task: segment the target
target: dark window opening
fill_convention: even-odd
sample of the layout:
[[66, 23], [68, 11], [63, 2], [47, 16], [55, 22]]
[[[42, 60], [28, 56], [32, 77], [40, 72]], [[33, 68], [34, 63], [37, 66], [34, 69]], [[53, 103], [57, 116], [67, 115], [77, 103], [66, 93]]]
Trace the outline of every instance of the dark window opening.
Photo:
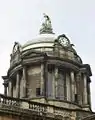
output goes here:
[[78, 103], [78, 96], [79, 95], [75, 94], [75, 103]]
[[36, 96], [39, 96], [40, 94], [40, 88], [36, 88]]

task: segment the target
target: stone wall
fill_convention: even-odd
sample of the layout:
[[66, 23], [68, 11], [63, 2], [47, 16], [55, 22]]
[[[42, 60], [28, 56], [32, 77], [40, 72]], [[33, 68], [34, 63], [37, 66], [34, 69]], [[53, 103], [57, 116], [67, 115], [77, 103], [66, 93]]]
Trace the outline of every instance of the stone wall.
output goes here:
[[36, 97], [36, 89], [39, 88], [40, 88], [41, 72], [41, 66], [33, 66], [29, 68], [27, 72], [28, 77], [27, 82], [27, 92], [29, 93], [27, 93], [29, 98], [34, 97]]
[[0, 115], [0, 120], [21, 120], [22, 118], [17, 116], [9, 115]]

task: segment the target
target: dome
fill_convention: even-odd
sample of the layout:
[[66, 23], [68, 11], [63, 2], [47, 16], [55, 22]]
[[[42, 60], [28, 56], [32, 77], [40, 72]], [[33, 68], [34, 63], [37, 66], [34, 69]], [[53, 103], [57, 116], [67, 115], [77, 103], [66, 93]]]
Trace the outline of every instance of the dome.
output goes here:
[[[41, 53], [46, 53], [48, 56], [61, 58], [63, 59], [67, 59], [75, 62], [82, 63], [82, 61], [80, 57], [78, 55], [76, 51], [73, 47], [75, 45], [71, 44], [71, 43], [69, 39], [65, 34], [59, 35], [54, 34], [53, 31], [50, 18], [46, 15], [45, 16], [45, 21], [46, 22], [42, 23], [41, 29], [39, 31], [40, 34], [31, 40], [27, 41], [24, 45], [20, 46], [20, 44], [18, 43], [15, 44], [13, 50], [14, 51], [11, 57], [13, 62], [14, 59], [15, 61], [14, 56], [16, 56], [17, 51], [23, 52], [21, 53], [24, 55], [25, 55], [29, 53], [30, 51], [34, 52], [33, 51]], [[14, 63], [12, 62], [11, 62], [12, 64]]]
[[53, 31], [50, 18], [48, 18], [50, 17], [44, 14], [45, 21], [43, 22], [41, 27], [39, 31], [40, 34], [35, 38], [27, 42], [22, 46], [22, 50], [25, 51], [29, 49], [37, 49], [35, 48], [39, 49], [37, 48], [49, 47], [53, 47], [54, 43], [54, 42], [57, 37], [53, 32]]
[[39, 46], [39, 48], [44, 47], [48, 47], [53, 46], [54, 42], [57, 37], [58, 36], [54, 34], [50, 34], [46, 33], [48, 34], [40, 34], [35, 38], [34, 38], [31, 40], [27, 42], [22, 46], [23, 50], [24, 51], [30, 49], [38, 48]]

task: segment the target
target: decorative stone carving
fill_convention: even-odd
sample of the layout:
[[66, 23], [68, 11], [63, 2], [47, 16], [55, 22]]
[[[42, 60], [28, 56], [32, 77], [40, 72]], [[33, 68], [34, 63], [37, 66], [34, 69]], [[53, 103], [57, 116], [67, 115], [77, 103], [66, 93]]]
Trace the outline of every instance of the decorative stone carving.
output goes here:
[[52, 28], [51, 21], [48, 15], [44, 14], [44, 18], [45, 20], [42, 24], [42, 28], [40, 30], [40, 34], [45, 33], [53, 33]]
[[65, 119], [65, 117], [69, 117], [69, 119], [72, 115], [71, 112], [66, 111], [64, 110], [65, 111], [61, 110], [63, 111], [59, 110], [55, 110], [55, 114], [58, 115], [60, 115], [64, 117]]
[[12, 54], [16, 53], [17, 51], [21, 52], [21, 45], [17, 42], [15, 42], [14, 45], [13, 49]]

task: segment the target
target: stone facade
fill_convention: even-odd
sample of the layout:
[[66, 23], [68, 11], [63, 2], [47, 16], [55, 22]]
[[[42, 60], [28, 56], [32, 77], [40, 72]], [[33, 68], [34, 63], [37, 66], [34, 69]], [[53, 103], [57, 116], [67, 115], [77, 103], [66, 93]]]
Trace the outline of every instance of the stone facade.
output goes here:
[[[1, 101], [3, 108], [5, 108], [3, 112], [5, 111], [5, 113], [8, 106], [9, 106], [13, 113], [15, 110], [15, 116], [17, 112], [16, 110], [19, 109], [18, 117], [20, 113], [27, 116], [29, 120], [30, 119], [34, 119], [45, 120], [49, 119], [74, 120], [79, 120], [84, 118], [87, 116], [94, 114], [91, 110], [90, 89], [90, 81], [91, 83], [90, 76], [92, 75], [90, 66], [88, 64], [84, 64], [79, 56], [68, 38], [64, 34], [57, 36], [52, 32], [51, 23], [50, 18], [49, 17], [45, 15], [46, 20], [42, 27], [40, 31], [40, 35], [31, 41], [27, 42], [26, 44], [22, 46], [17, 42], [15, 42], [11, 56], [10, 65], [10, 67], [6, 76], [3, 76], [4, 82], [4, 96], [1, 95]], [[23, 116], [22, 119], [27, 119], [27, 118]], [[9, 101], [11, 101], [11, 104], [9, 104]], [[30, 118], [30, 113], [32, 114], [33, 113]], [[33, 116], [35, 112], [35, 117], [33, 117]]]

